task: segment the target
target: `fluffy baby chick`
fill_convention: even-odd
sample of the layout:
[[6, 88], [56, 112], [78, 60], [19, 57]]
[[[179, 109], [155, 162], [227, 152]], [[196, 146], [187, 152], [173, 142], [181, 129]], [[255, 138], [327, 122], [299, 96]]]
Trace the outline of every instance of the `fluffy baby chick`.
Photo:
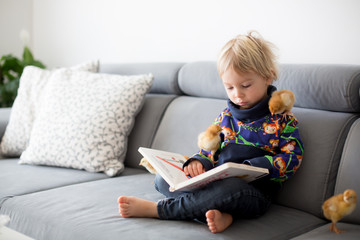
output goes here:
[[152, 174], [156, 174], [157, 172], [153, 167], [148, 161], [147, 159], [143, 158], [142, 158], [139, 164], [140, 165], [144, 167]]
[[272, 114], [283, 114], [283, 116], [287, 117], [288, 115], [292, 115], [291, 110], [295, 102], [295, 96], [293, 92], [289, 90], [279, 90], [281, 91], [277, 91], [273, 92], [271, 97], [269, 101], [269, 109]]
[[219, 148], [221, 139], [220, 136], [219, 136], [222, 130], [223, 129], [219, 126], [214, 124], [207, 128], [205, 132], [200, 133], [198, 136], [198, 146], [199, 148], [207, 151], [211, 151], [211, 159], [214, 163], [214, 155], [218, 148]]
[[332, 221], [332, 223], [330, 227], [330, 231], [332, 231], [336, 233], [340, 233], [343, 232], [336, 227], [336, 223], [345, 216], [350, 214], [355, 210], [357, 197], [356, 192], [353, 190], [346, 190], [343, 194], [339, 194], [332, 197], [325, 201], [322, 206], [323, 211], [324, 215], [327, 219]]

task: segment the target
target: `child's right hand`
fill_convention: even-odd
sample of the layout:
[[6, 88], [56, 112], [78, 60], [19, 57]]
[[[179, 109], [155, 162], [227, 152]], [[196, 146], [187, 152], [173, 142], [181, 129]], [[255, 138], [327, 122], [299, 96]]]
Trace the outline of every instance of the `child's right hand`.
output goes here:
[[205, 169], [201, 162], [198, 160], [192, 160], [185, 168], [184, 166], [184, 171], [187, 176], [195, 177], [196, 176], [201, 174], [205, 172]]

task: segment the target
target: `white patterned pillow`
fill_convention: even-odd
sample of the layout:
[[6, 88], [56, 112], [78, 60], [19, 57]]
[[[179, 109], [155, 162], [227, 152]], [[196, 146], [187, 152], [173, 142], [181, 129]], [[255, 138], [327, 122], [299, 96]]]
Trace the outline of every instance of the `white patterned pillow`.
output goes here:
[[52, 75], [45, 89], [41, 100], [43, 103], [39, 111], [33, 127], [28, 148], [21, 155], [19, 163], [24, 164], [31, 164], [57, 166], [86, 170], [92, 172], [104, 172], [109, 176], [118, 175], [124, 168], [123, 162], [125, 157], [127, 146], [127, 138], [132, 128], [137, 112], [141, 109], [145, 95], [149, 90], [152, 84], [153, 78], [152, 74], [146, 75], [123, 76], [119, 75], [100, 74], [76, 71], [67, 69], [58, 71]]
[[[34, 120], [38, 109], [40, 105], [39, 97], [42, 95], [42, 91], [48, 80], [51, 77], [55, 70], [46, 70], [31, 66], [27, 66], [24, 70], [20, 80], [20, 84], [17, 96], [12, 107], [9, 122], [1, 142], [0, 151], [4, 156], [17, 157], [25, 150], [28, 144]], [[90, 61], [73, 67], [70, 69], [82, 71], [98, 72], [99, 65], [99, 61]]]

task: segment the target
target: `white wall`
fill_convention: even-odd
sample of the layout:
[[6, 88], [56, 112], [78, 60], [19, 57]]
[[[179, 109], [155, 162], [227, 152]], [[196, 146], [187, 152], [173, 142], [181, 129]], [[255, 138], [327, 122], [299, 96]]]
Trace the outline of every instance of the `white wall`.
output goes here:
[[[360, 0], [354, 0], [171, 0], [37, 0], [33, 0], [33, 23], [32, 28], [34, 55], [49, 66], [68, 66], [91, 59], [100, 59], [103, 63], [124, 62], [182, 61], [215, 60], [218, 52], [225, 42], [239, 33], [244, 33], [252, 29], [258, 30], [264, 37], [279, 47], [279, 61], [283, 63], [331, 63], [360, 64]], [[1, 0], [10, 2], [15, 0]]]
[[[23, 43], [20, 38], [20, 32], [23, 28], [31, 32], [33, 23], [32, 21], [33, 11], [32, 7], [33, 5], [33, 0], [0, 0], [0, 56], [7, 54], [12, 54], [19, 57], [22, 56], [23, 50]], [[30, 37], [30, 47], [32, 46], [32, 42]]]

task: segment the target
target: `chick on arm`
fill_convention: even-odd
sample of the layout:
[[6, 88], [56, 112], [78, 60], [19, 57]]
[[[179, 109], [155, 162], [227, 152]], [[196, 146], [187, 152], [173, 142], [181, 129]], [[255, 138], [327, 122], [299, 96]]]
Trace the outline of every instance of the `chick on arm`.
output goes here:
[[279, 90], [281, 91], [277, 91], [273, 92], [271, 97], [269, 101], [269, 109], [272, 114], [284, 114], [282, 115], [286, 117], [288, 116], [292, 116], [291, 110], [295, 102], [295, 96], [293, 92], [289, 90]]
[[214, 156], [220, 145], [221, 137], [220, 139], [220, 134], [222, 130], [222, 128], [218, 125], [212, 124], [207, 128], [205, 132], [200, 133], [198, 136], [198, 147], [202, 150], [211, 151], [211, 159], [214, 163]]
[[356, 192], [353, 190], [346, 190], [344, 193], [336, 195], [331, 197], [323, 203], [322, 208], [324, 215], [327, 219], [332, 221], [332, 223], [330, 227], [330, 231], [332, 231], [336, 233], [340, 233], [343, 232], [336, 227], [336, 223], [345, 216], [350, 214], [355, 210], [357, 198]]

